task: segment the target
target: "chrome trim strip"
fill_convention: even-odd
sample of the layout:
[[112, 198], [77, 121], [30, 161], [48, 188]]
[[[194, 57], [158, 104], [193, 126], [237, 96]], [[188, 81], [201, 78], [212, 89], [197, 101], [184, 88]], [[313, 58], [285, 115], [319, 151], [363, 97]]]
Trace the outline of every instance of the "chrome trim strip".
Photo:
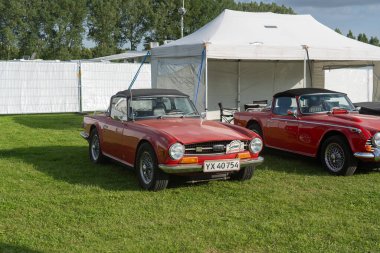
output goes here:
[[354, 153], [354, 156], [357, 158], [367, 159], [371, 159], [375, 158], [375, 155], [373, 153], [361, 152], [358, 152]]
[[82, 131], [81, 133], [80, 131], [80, 136], [85, 139], [88, 140], [89, 136], [86, 132]]
[[[203, 172], [203, 165], [197, 164], [181, 164], [173, 165], [159, 164], [159, 168], [165, 172], [165, 173], [172, 174], [182, 173], [197, 172]], [[254, 159], [248, 159], [240, 160], [240, 167], [243, 168], [252, 165], [256, 166], [262, 164], [264, 160], [264, 158], [259, 156], [258, 158]]]
[[327, 126], [338, 127], [345, 128], [356, 131], [359, 133], [361, 133], [361, 130], [357, 128], [353, 127], [351, 127], [339, 125], [325, 123], [313, 122], [302, 120], [287, 119], [279, 118], [271, 118], [272, 120], [287, 121], [297, 122], [302, 123], [311, 124]]

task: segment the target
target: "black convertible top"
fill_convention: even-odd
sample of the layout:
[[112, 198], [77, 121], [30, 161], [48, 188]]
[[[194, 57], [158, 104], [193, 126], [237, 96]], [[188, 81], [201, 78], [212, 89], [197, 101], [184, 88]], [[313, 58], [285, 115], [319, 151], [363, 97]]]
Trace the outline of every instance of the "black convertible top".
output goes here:
[[292, 97], [304, 95], [315, 94], [324, 93], [328, 93], [345, 94], [345, 93], [333, 91], [325, 89], [317, 88], [299, 88], [297, 89], [292, 89], [281, 92], [278, 93], [274, 95], [275, 98], [280, 97]]
[[131, 93], [132, 93], [132, 97], [145, 96], [183, 96], [187, 97], [189, 96], [177, 90], [173, 89], [133, 89], [129, 90], [120, 91], [115, 95], [119, 95], [126, 96], [127, 98], [131, 97]]
[[361, 107], [360, 111], [359, 111], [361, 114], [376, 115], [380, 116], [380, 102], [363, 102], [359, 103], [354, 103], [355, 106]]

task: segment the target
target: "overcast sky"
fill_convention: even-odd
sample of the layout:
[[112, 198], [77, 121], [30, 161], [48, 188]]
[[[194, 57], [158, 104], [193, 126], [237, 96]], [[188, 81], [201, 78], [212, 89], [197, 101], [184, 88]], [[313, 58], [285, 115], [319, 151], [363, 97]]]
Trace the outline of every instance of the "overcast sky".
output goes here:
[[[350, 28], [356, 37], [360, 33], [365, 33], [367, 37], [376, 36], [380, 39], [380, 0], [271, 0], [260, 0], [265, 3], [271, 3], [273, 2], [279, 5], [284, 5], [288, 7], [292, 7], [297, 14], [310, 14], [321, 23], [333, 29], [339, 28], [345, 36]], [[251, 0], [238, 0], [241, 2], [251, 2]]]

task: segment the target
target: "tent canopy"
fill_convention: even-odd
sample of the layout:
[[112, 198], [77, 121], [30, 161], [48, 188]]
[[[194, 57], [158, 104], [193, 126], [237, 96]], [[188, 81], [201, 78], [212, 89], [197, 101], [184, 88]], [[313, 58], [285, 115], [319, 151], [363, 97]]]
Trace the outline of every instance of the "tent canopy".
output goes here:
[[266, 13], [258, 13], [224, 10], [220, 15], [197, 31], [183, 38], [162, 46], [152, 49], [152, 57], [179, 57], [200, 56], [205, 46], [207, 50], [207, 58], [212, 59], [270, 60], [303, 60], [305, 56], [305, 45], [308, 49], [310, 60], [336, 60], [350, 61], [367, 60], [376, 61], [380, 60], [380, 48], [348, 38], [323, 25], [309, 15], [297, 15]]

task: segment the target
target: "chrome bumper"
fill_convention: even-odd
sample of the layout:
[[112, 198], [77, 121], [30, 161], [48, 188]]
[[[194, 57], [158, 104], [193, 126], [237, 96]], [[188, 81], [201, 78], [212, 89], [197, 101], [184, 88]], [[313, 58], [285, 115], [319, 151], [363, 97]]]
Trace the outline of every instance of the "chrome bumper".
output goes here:
[[81, 132], [80, 133], [81, 137], [87, 140], [89, 139], [89, 135], [85, 132], [83, 131]]
[[354, 155], [356, 158], [364, 160], [368, 160], [378, 162], [380, 161], [380, 149], [376, 148], [375, 148], [373, 152], [358, 152], [354, 153]]
[[[181, 164], [173, 165], [159, 164], [159, 168], [166, 173], [171, 174], [183, 173], [196, 172], [203, 172], [203, 166], [198, 164]], [[259, 165], [263, 163], [264, 159], [263, 157], [259, 157], [256, 159], [252, 159], [240, 160], [240, 168], [242, 168], [253, 165], [255, 166]]]

